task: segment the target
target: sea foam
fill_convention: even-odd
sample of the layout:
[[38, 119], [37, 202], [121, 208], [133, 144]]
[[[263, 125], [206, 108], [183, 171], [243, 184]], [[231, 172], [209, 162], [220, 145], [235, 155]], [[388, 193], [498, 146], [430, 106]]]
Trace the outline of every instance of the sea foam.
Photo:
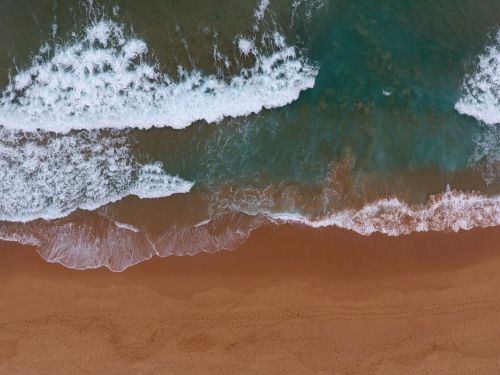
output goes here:
[[[125, 26], [104, 18], [90, 23], [80, 35], [75, 34], [68, 43], [56, 45], [43, 44], [28, 69], [20, 69], [11, 78], [0, 96], [0, 220], [23, 222], [39, 219], [51, 219], [63, 217], [79, 208], [91, 210], [129, 195], [136, 195], [142, 198], [157, 198], [190, 191], [193, 183], [166, 174], [160, 164], [142, 165], [131, 156], [126, 131], [119, 133], [120, 129], [134, 127], [170, 126], [176, 128], [183, 128], [196, 121], [216, 122], [227, 116], [243, 116], [268, 108], [283, 106], [296, 99], [301, 91], [314, 85], [317, 68], [309, 64], [296, 48], [286, 44], [284, 37], [275, 33], [270, 38], [273, 52], [263, 55], [253, 41], [245, 46], [245, 42], [254, 39], [240, 35], [240, 47], [237, 51], [243, 60], [252, 54], [254, 63], [250, 68], [242, 68], [238, 74], [224, 78], [204, 74], [198, 70], [188, 71], [179, 67], [178, 77], [174, 79], [161, 72], [143, 39], [126, 35]], [[257, 22], [261, 22], [270, 1], [261, 1], [255, 16]]]
[[41, 218], [52, 219], [65, 216], [78, 208], [91, 210], [129, 195], [135, 195], [141, 198], [151, 198], [166, 197], [176, 193], [187, 193], [193, 184], [178, 177], [167, 175], [159, 163], [142, 165], [131, 155], [129, 143], [126, 132], [115, 132], [105, 135], [95, 131], [85, 131], [62, 135], [16, 131], [0, 127], [0, 220], [24, 222]]
[[275, 222], [298, 223], [315, 228], [328, 227], [337, 227], [354, 231], [363, 235], [369, 235], [375, 233], [381, 233], [391, 236], [397, 236], [414, 232], [441, 231], [445, 232], [465, 230], [469, 230], [478, 227], [487, 227], [500, 225], [500, 196], [487, 197], [479, 194], [455, 191], [448, 191], [441, 194], [431, 196], [426, 204], [420, 205], [410, 205], [396, 198], [382, 199], [366, 205], [359, 210], [349, 209], [339, 211], [318, 219], [312, 219], [299, 213], [277, 212], [264, 212], [265, 215]]
[[15, 241], [37, 247], [40, 253], [47, 261], [60, 263], [70, 268], [83, 269], [106, 267], [113, 271], [121, 271], [133, 265], [146, 260], [155, 255], [164, 257], [174, 255], [180, 256], [191, 255], [201, 252], [212, 252], [234, 249], [246, 241], [255, 229], [268, 223], [303, 225], [313, 228], [336, 227], [353, 231], [363, 235], [378, 233], [395, 236], [416, 232], [469, 230], [473, 228], [495, 226], [500, 224], [500, 196], [488, 197], [469, 192], [449, 191], [430, 197], [426, 204], [410, 205], [395, 198], [377, 200], [359, 209], [348, 209], [334, 212], [322, 218], [314, 218], [295, 212], [272, 212], [265, 209], [255, 210], [251, 213], [231, 210], [222, 216], [184, 227], [174, 226], [167, 228], [163, 234], [155, 238], [148, 237], [147, 232], [133, 226], [112, 220], [103, 216], [87, 218], [78, 223], [61, 219], [54, 222], [30, 223], [21, 227], [19, 223], [5, 223], [0, 226], [0, 239]]
[[[317, 68], [307, 62], [295, 47], [286, 45], [283, 38], [270, 38], [281, 42], [274, 46], [272, 53], [264, 54], [247, 38], [240, 37], [238, 45], [242, 56], [252, 54], [256, 60], [251, 68], [241, 68], [238, 74], [224, 78], [205, 74], [198, 70], [188, 71], [180, 67], [175, 79], [161, 72], [159, 65], [148, 62], [153, 59], [145, 42], [139, 38], [126, 36], [124, 26], [109, 20], [102, 19], [94, 22], [85, 29], [84, 33], [68, 43], [51, 47], [44, 45], [28, 69], [18, 71], [0, 95], [0, 125], [14, 129], [66, 132], [72, 129], [120, 128], [163, 126], [183, 128], [196, 121], [217, 122], [226, 117], [245, 116], [265, 109], [284, 106], [297, 99], [301, 91], [314, 86]], [[262, 17], [267, 2], [262, 2]]]
[[483, 53], [478, 58], [478, 63], [474, 72], [465, 77], [462, 87], [462, 96], [456, 104], [455, 108], [459, 113], [471, 116], [489, 125], [500, 124], [500, 29], [496, 35], [494, 44], [487, 47]]

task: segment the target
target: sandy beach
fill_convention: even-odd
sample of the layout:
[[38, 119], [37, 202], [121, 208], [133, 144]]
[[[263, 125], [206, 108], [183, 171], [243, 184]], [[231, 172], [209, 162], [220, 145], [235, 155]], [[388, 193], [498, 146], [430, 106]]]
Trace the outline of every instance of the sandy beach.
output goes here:
[[334, 229], [314, 230], [294, 226], [262, 227], [237, 251], [150, 260], [119, 274], [105, 270], [77, 271], [46, 263], [33, 249], [5, 242], [0, 244], [0, 374], [259, 374], [492, 374], [500, 372], [500, 228], [480, 229], [456, 234], [427, 233], [391, 238], [380, 235], [368, 237]]

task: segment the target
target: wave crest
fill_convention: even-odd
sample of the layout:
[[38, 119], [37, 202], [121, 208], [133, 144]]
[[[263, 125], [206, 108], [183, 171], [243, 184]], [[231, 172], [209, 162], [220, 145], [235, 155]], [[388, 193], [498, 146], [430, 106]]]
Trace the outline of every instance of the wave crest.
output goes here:
[[456, 104], [455, 108], [459, 113], [471, 116], [489, 125], [500, 124], [500, 29], [495, 36], [495, 44], [487, 47], [483, 54], [478, 57], [478, 64], [475, 71], [465, 77], [462, 87], [462, 96]]
[[86, 28], [84, 34], [70, 43], [51, 48], [47, 45], [41, 48], [39, 55], [34, 58], [31, 67], [16, 74], [0, 96], [0, 125], [15, 129], [33, 130], [38, 128], [58, 132], [66, 132], [73, 129], [118, 128], [164, 126], [183, 128], [196, 121], [217, 122], [226, 117], [244, 116], [269, 108], [281, 107], [297, 99], [301, 91], [314, 86], [317, 67], [310, 65], [295, 47], [286, 45], [281, 35], [270, 36], [268, 41], [274, 52], [268, 55], [262, 54], [254, 45], [249, 51], [241, 52], [243, 56], [252, 54], [256, 63], [250, 68], [242, 68], [239, 74], [225, 78], [204, 74], [199, 70], [188, 71], [179, 67], [177, 81], [161, 72], [158, 64], [147, 63], [149, 56], [147, 45], [142, 39], [125, 36], [124, 26], [103, 18]]
[[277, 222], [300, 223], [315, 228], [332, 226], [352, 230], [363, 235], [369, 235], [377, 232], [392, 236], [397, 236], [414, 232], [441, 231], [451, 231], [468, 230], [478, 227], [487, 227], [500, 225], [500, 196], [489, 197], [483, 196], [478, 193], [470, 193], [454, 191], [448, 191], [441, 194], [431, 196], [425, 205], [409, 205], [396, 198], [379, 200], [373, 203], [366, 205], [361, 210], [343, 210], [319, 219], [312, 219], [300, 214], [283, 212], [279, 213], [266, 212], [265, 215]]
[[139, 228], [93, 214], [64, 219], [53, 222], [36, 222], [25, 225], [14, 223], [7, 223], [0, 226], [0, 238], [36, 246], [39, 252], [47, 261], [60, 263], [70, 268], [81, 269], [106, 267], [113, 271], [122, 271], [128, 267], [150, 258], [155, 255], [163, 257], [174, 255], [179, 256], [194, 255], [200, 252], [215, 252], [223, 250], [233, 250], [243, 243], [257, 227], [272, 223], [305, 225], [312, 228], [335, 227], [354, 231], [363, 235], [380, 233], [391, 236], [397, 236], [415, 232], [468, 230], [478, 227], [496, 226], [500, 224], [500, 196], [487, 197], [473, 192], [448, 191], [430, 197], [427, 203], [420, 205], [409, 205], [395, 198], [383, 199], [367, 204], [360, 209], [341, 210], [320, 218], [312, 218], [298, 213], [288, 212], [273, 212], [263, 209], [259, 212], [255, 210], [252, 214], [234, 210], [234, 206], [223, 216], [219, 211], [218, 216], [196, 224], [183, 226], [175, 225], [166, 228], [162, 234], [153, 238], [148, 233], [147, 228]]
[[126, 132], [111, 132], [107, 134], [85, 131], [57, 136], [53, 134], [39, 132], [35, 133], [14, 131], [0, 127], [0, 221], [10, 221], [25, 222], [41, 218], [52, 219], [66, 216], [78, 208], [91, 210], [129, 195], [135, 195], [141, 198], [165, 197], [177, 193], [185, 193], [191, 190], [193, 183], [165, 174], [160, 163], [141, 165], [131, 154], [130, 145]]

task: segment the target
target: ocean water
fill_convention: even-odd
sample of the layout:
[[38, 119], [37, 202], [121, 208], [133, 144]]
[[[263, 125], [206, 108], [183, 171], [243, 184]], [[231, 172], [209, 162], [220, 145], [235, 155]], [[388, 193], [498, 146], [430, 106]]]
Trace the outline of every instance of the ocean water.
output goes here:
[[103, 267], [118, 271], [154, 256], [184, 255], [234, 249], [261, 225], [292, 223], [318, 228], [336, 226], [367, 235], [378, 232], [395, 237], [417, 231], [454, 231], [500, 225], [500, 8], [495, 0], [484, 0], [479, 4], [464, 0], [418, 1], [266, 0], [246, 1], [212, 0], [179, 2], [154, 0], [146, 4], [132, 1], [5, 1], [0, 6], [0, 238], [34, 245], [46, 260], [81, 269]]

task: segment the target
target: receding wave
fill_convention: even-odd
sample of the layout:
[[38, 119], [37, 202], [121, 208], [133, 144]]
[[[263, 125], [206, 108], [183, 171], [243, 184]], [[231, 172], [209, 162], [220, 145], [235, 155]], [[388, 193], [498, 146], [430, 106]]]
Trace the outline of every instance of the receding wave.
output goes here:
[[209, 123], [219, 121], [226, 117], [243, 116], [258, 112], [265, 108], [281, 107], [297, 99], [301, 91], [314, 86], [317, 68], [307, 62], [295, 47], [287, 45], [283, 36], [277, 32], [267, 35], [266, 46], [274, 51], [268, 54], [262, 53], [252, 38], [236, 37], [237, 52], [244, 59], [251, 55], [255, 62], [251, 68], [241, 68], [238, 74], [228, 77], [207, 75], [196, 69], [189, 71], [179, 67], [178, 77], [174, 78], [162, 73], [158, 64], [147, 63], [147, 57], [152, 57], [145, 42], [138, 37], [127, 37], [124, 26], [106, 19], [93, 22], [82, 35], [67, 44], [52, 46], [45, 44], [28, 69], [19, 71], [10, 81], [0, 97], [0, 123], [8, 128], [29, 130], [40, 129], [58, 132], [66, 132], [72, 129], [118, 128], [164, 126], [183, 128], [198, 120], [203, 120]]
[[334, 212], [321, 218], [308, 216], [297, 212], [272, 212], [266, 209], [259, 210], [255, 209], [252, 213], [232, 211], [218, 217], [188, 226], [173, 226], [166, 228], [162, 235], [153, 238], [145, 231], [128, 224], [120, 223], [101, 216], [87, 218], [77, 224], [71, 221], [46, 222], [24, 225], [13, 223], [0, 226], [0, 238], [36, 246], [41, 255], [49, 262], [57, 262], [71, 268], [82, 269], [106, 267], [113, 271], [121, 271], [131, 266], [154, 256], [191, 255], [201, 252], [214, 252], [234, 249], [240, 245], [260, 226], [274, 223], [281, 224], [303, 225], [313, 228], [336, 227], [353, 231], [363, 235], [378, 233], [394, 236], [426, 231], [454, 232], [481, 227], [495, 226], [500, 224], [500, 196], [489, 197], [472, 192], [447, 191], [430, 197], [426, 204], [410, 205], [397, 199], [381, 199], [365, 205], [360, 209], [348, 209]]

